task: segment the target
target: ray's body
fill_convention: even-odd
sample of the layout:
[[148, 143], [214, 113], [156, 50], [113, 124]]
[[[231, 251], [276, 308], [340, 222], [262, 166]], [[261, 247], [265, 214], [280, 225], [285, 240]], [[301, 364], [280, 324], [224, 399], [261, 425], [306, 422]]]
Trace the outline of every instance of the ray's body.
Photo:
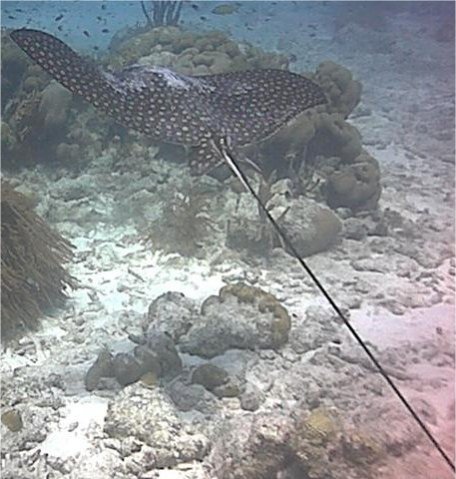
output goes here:
[[185, 76], [165, 68], [134, 65], [115, 73], [105, 72], [89, 61], [83, 58], [56, 37], [38, 30], [20, 29], [12, 32], [11, 37], [30, 57], [59, 82], [74, 93], [79, 95], [123, 125], [145, 134], [157, 140], [191, 147], [190, 166], [194, 173], [203, 174], [223, 162], [223, 158], [211, 142], [211, 138], [228, 137], [234, 149], [264, 140], [293, 118], [308, 108], [327, 102], [320, 87], [307, 78], [287, 71], [270, 69], [255, 70], [200, 76]]

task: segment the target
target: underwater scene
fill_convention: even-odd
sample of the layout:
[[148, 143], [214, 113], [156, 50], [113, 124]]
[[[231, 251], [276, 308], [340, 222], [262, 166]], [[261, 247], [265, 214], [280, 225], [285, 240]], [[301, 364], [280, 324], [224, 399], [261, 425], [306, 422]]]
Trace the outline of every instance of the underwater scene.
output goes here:
[[1, 478], [14, 479], [452, 479], [455, 459], [455, 2], [221, 1], [1, 1]]

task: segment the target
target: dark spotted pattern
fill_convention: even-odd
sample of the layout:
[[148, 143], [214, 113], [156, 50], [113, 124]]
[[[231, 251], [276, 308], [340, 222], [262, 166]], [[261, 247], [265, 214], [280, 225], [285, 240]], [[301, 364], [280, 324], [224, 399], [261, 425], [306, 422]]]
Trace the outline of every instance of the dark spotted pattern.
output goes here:
[[201, 174], [208, 171], [223, 161], [218, 151], [213, 148], [211, 138], [225, 136], [229, 137], [234, 148], [264, 140], [297, 115], [309, 108], [326, 102], [322, 89], [308, 79], [287, 71], [269, 69], [200, 76], [196, 77], [181, 75], [164, 68], [154, 68], [135, 65], [116, 73], [103, 72], [89, 61], [81, 57], [64, 43], [53, 36], [37, 30], [22, 29], [11, 32], [11, 37], [27, 54], [58, 81], [74, 93], [79, 95], [124, 125], [161, 141], [190, 146], [196, 154], [191, 155], [190, 164], [193, 172]]

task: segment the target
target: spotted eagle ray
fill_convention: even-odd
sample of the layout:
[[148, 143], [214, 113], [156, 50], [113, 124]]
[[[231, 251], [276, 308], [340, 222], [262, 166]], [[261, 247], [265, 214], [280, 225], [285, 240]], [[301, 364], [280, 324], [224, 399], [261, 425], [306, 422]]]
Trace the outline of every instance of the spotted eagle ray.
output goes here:
[[285, 70], [263, 69], [199, 76], [183, 75], [166, 68], [133, 65], [114, 73], [102, 70], [93, 63], [80, 56], [61, 40], [45, 32], [29, 29], [19, 29], [11, 33], [12, 40], [57, 81], [95, 106], [123, 125], [143, 133], [156, 140], [190, 147], [189, 165], [193, 173], [205, 174], [225, 160], [212, 140], [223, 137], [229, 138], [233, 150], [265, 140], [298, 115], [307, 109], [326, 102], [325, 95], [319, 86], [307, 78]]
[[262, 210], [290, 252], [298, 261], [382, 376], [451, 469], [456, 470], [453, 462], [382, 366], [370, 348], [360, 336], [307, 264], [299, 254], [287, 235], [277, 223], [260, 199], [236, 161], [236, 147], [243, 147], [265, 140], [298, 115], [309, 108], [327, 102], [321, 87], [304, 77], [284, 70], [266, 69], [198, 76], [182, 75], [165, 68], [156, 68], [134, 65], [116, 73], [105, 72], [80, 56], [59, 39], [42, 31], [26, 29], [12, 31], [11, 37], [26, 53], [58, 81], [74, 93], [79, 95], [120, 123], [160, 141], [183, 145], [194, 149], [194, 154], [190, 159], [190, 166], [193, 172], [200, 174], [207, 172], [225, 161], [244, 186], [258, 202]]

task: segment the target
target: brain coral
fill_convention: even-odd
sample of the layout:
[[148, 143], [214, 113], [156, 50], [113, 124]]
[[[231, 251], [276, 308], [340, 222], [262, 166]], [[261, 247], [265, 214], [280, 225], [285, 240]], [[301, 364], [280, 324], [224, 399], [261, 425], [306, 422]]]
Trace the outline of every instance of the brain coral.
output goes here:
[[186, 352], [208, 358], [219, 355], [232, 348], [246, 349], [265, 348], [278, 349], [287, 342], [291, 324], [291, 319], [286, 309], [273, 295], [255, 287], [241, 283], [224, 286], [217, 296], [211, 296], [203, 302], [199, 319], [192, 326], [186, 334], [180, 338], [179, 343], [182, 352]]

